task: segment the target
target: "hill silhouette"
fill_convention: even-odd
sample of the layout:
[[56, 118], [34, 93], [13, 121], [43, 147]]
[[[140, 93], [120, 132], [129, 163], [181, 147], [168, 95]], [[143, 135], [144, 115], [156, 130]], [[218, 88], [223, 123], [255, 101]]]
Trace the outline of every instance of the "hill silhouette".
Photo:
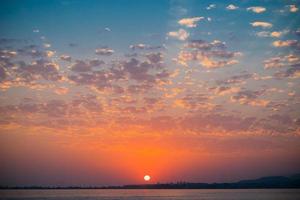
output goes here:
[[275, 176], [263, 177], [256, 179], [246, 180], [242, 180], [237, 182], [225, 183], [192, 183], [188, 182], [166, 183], [146, 184], [132, 185], [115, 186], [93, 187], [81, 187], [77, 186], [65, 187], [45, 187], [41, 186], [19, 187], [0, 187], [0, 189], [252, 189], [275, 188], [300, 188], [300, 174], [294, 174], [296, 175], [285, 177], [287, 176]]

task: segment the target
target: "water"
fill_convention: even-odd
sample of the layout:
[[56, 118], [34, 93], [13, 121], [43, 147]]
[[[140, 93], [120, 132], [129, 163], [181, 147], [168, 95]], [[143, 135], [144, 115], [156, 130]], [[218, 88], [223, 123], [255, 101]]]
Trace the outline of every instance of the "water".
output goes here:
[[55, 199], [62, 200], [99, 200], [97, 199], [106, 200], [300, 200], [300, 189], [246, 189], [234, 190], [229, 189], [225, 190], [218, 189], [216, 190], [212, 189], [180, 190], [163, 189], [157, 190], [137, 190], [133, 189], [129, 190], [101, 190], [95, 189], [87, 190], [89, 189], [81, 190], [65, 190], [59, 189], [61, 190], [0, 190], [0, 200], [35, 200], [39, 199], [46, 200], [51, 200]]

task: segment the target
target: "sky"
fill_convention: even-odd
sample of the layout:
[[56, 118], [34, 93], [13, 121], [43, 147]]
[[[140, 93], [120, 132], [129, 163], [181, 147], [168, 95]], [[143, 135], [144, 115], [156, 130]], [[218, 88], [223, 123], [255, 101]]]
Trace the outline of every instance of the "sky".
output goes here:
[[144, 183], [144, 174], [152, 177], [148, 183], [185, 181], [192, 182], [227, 182], [273, 175], [291, 175], [300, 172], [300, 37], [300, 2], [295, 0], [252, 1], [138, 0], [55, 0], [49, 1], [27, 0], [1, 0], [0, 12], [0, 186], [7, 186], [92, 186], [134, 184]]

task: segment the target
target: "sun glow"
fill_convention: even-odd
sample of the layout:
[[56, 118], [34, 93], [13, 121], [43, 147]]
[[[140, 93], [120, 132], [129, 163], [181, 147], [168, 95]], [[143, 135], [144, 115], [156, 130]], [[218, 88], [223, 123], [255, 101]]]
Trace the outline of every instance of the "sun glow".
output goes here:
[[148, 181], [152, 178], [148, 175], [145, 175], [144, 178], [145, 181]]

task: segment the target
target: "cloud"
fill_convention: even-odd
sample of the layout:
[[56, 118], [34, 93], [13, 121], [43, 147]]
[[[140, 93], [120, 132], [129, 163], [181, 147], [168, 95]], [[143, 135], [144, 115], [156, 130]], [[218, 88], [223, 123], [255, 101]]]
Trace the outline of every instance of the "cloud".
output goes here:
[[92, 59], [94, 60], [85, 61], [81, 60], [77, 60], [72, 64], [70, 68], [72, 70], [70, 71], [77, 72], [88, 72], [90, 71], [95, 67], [105, 64], [104, 61], [103, 61], [96, 59]]
[[98, 55], [109, 56], [113, 54], [114, 52], [114, 50], [107, 47], [102, 47], [104, 48], [97, 48], [95, 51], [96, 54]]
[[219, 86], [215, 88], [212, 88], [214, 91], [216, 95], [218, 95], [222, 96], [238, 92], [239, 90], [240, 92], [240, 87], [223, 86], [222, 86]]
[[65, 87], [59, 87], [55, 89], [54, 92], [59, 95], [63, 95], [68, 93], [69, 92], [69, 88]]
[[239, 62], [236, 60], [214, 60], [212, 56], [208, 54], [204, 54], [200, 52], [196, 51], [193, 52], [181, 51], [178, 56], [178, 59], [177, 59], [180, 64], [187, 65], [186, 63], [190, 61], [198, 61], [200, 65], [206, 68], [218, 68], [231, 65], [237, 64]]
[[297, 12], [298, 10], [297, 6], [295, 5], [289, 5], [286, 7], [288, 7], [290, 12]]
[[267, 31], [259, 31], [261, 32], [257, 32], [256, 35], [259, 37], [270, 37], [271, 36], [271, 32]]
[[[25, 127], [32, 125], [36, 126], [40, 126], [52, 128], [60, 128], [72, 125], [78, 125], [79, 120], [86, 120], [83, 118], [78, 118], [79, 115], [84, 115], [88, 111], [90, 116], [93, 114], [99, 114], [103, 111], [101, 103], [97, 100], [95, 96], [87, 95], [85, 96], [81, 95], [74, 98], [69, 101], [57, 100], [49, 100], [43, 103], [31, 101], [27, 102], [23, 102], [13, 106], [1, 106], [0, 109], [2, 113], [5, 112], [6, 116], [10, 116], [12, 122], [17, 118], [16, 123], [27, 126]], [[18, 116], [26, 116], [23, 118], [18, 118]], [[26, 118], [29, 116], [30, 114], [30, 119]]]
[[224, 43], [220, 41], [216, 40], [210, 43], [203, 40], [193, 40], [184, 45], [184, 50], [180, 51], [176, 61], [180, 64], [187, 66], [187, 62], [192, 61], [198, 61], [198, 63], [202, 66], [206, 68], [218, 68], [233, 65], [238, 63], [237, 59], [232, 59], [235, 57], [241, 55], [239, 52], [230, 52], [224, 49], [226, 48], [226, 47]]
[[270, 117], [269, 115], [269, 119], [277, 121], [277, 122], [291, 126], [293, 123], [293, 121], [291, 117], [287, 115], [272, 114]]
[[239, 7], [236, 6], [232, 4], [229, 5], [225, 8], [228, 10], [235, 10], [239, 8]]
[[130, 45], [129, 48], [133, 50], [156, 50], [164, 48], [163, 44], [162, 46], [158, 45], [160, 46], [152, 46], [141, 43], [139, 44]]
[[168, 36], [176, 38], [183, 41], [187, 39], [188, 38], [190, 34], [186, 31], [184, 29], [180, 29], [176, 32], [170, 32], [169, 31]]
[[102, 90], [111, 87], [111, 80], [116, 80], [114, 79], [118, 78], [111, 74], [109, 77], [106, 72], [102, 71], [92, 71], [94, 72], [86, 73], [82, 73], [69, 75], [68, 78], [71, 81], [79, 85], [85, 85], [89, 86], [94, 87], [98, 90]]
[[213, 128], [213, 130], [217, 130], [219, 129], [231, 132], [232, 131], [246, 131], [250, 130], [253, 125], [255, 125], [256, 118], [254, 117], [245, 117], [230, 115], [229, 114], [225, 115], [213, 113], [209, 113], [207, 114], [199, 112], [193, 115], [188, 116], [183, 119], [181, 123], [184, 128], [192, 130], [199, 132], [199, 131], [204, 132], [206, 131], [211, 132]]
[[46, 52], [45, 50], [45, 53], [46, 57], [50, 57], [54, 56], [56, 52], [54, 51], [47, 50]]
[[300, 78], [300, 64], [292, 66], [292, 68], [288, 69], [285, 73], [285, 75], [284, 73], [285, 77], [296, 78]]
[[0, 52], [0, 58], [5, 59], [13, 58], [16, 57], [18, 53], [16, 51], [2, 50]]
[[50, 48], [51, 46], [51, 44], [46, 43], [42, 45], [46, 48]]
[[178, 21], [179, 24], [190, 28], [196, 27], [197, 25], [196, 23], [201, 20], [206, 19], [203, 17], [194, 17], [192, 18], [184, 18]]
[[300, 58], [298, 54], [294, 54], [290, 53], [291, 54], [273, 57], [264, 61], [264, 65], [265, 69], [280, 68], [288, 68], [283, 70], [277, 71], [274, 75], [274, 77], [279, 79], [286, 78], [299, 78], [300, 76]]
[[271, 28], [273, 25], [272, 24], [267, 22], [256, 21], [251, 23], [250, 24], [254, 27], [258, 27], [267, 28]]
[[16, 71], [19, 78], [26, 82], [29, 82], [34, 81], [40, 79], [44, 79], [50, 81], [56, 81], [61, 80], [62, 76], [60, 74], [59, 69], [59, 65], [53, 62], [46, 60], [42, 59], [34, 61], [30, 64], [22, 63], [19, 64], [19, 66]]
[[281, 31], [272, 31], [274, 32], [264, 31], [258, 32], [255, 34], [259, 37], [271, 37], [278, 38], [288, 33], [290, 31], [288, 30], [285, 30]]
[[210, 43], [203, 40], [192, 40], [183, 46], [186, 48], [188, 48], [202, 50], [210, 50], [214, 48], [217, 49], [224, 49], [225, 47], [225, 43], [218, 40], [215, 40], [211, 42]]
[[208, 57], [204, 56], [200, 56], [196, 59], [200, 60], [201, 65], [205, 67], [206, 68], [217, 68], [224, 67], [224, 66], [237, 64], [239, 62], [236, 60], [227, 60], [217, 61], [213, 60]]
[[95, 59], [90, 60], [88, 61], [90, 66], [93, 67], [97, 67], [101, 65], [105, 64], [105, 62], [101, 60]]
[[236, 75], [232, 76], [227, 79], [223, 80], [216, 80], [217, 84], [222, 84], [226, 85], [233, 84], [237, 84], [241, 85], [241, 84], [245, 83], [246, 80], [254, 77], [254, 74], [246, 73], [247, 74]]
[[296, 55], [292, 54], [288, 54], [290, 55], [282, 56], [273, 57], [264, 61], [264, 67], [267, 69], [271, 68], [275, 68], [286, 67], [291, 65], [300, 63], [300, 57]]
[[149, 73], [148, 73], [150, 69], [154, 68], [152, 67], [154, 66], [149, 63], [145, 62], [141, 62], [140, 64], [139, 60], [133, 58], [123, 63], [124, 70], [128, 73], [129, 73], [131, 79], [132, 78], [134, 80], [144, 82], [154, 83], [155, 81], [155, 76], [154, 76]]
[[277, 37], [277, 38], [282, 36], [284, 33], [284, 32], [277, 31], [273, 31], [272, 33], [271, 31], [271, 36], [273, 37]]
[[189, 94], [184, 97], [180, 99], [175, 100], [174, 104], [175, 106], [187, 109], [198, 109], [204, 105], [206, 105], [208, 100], [209, 100], [209, 97], [204, 94]]
[[71, 47], [77, 47], [79, 45], [75, 43], [69, 43], [68, 46]]
[[[125, 91], [124, 87], [128, 87], [127, 92], [131, 93], [136, 92], [141, 92], [145, 90], [145, 89], [149, 90], [157, 84], [167, 81], [169, 74], [167, 70], [161, 65], [163, 62], [163, 57], [161, 53], [157, 52], [145, 54], [146, 60], [140, 60], [133, 58], [123, 61], [122, 60], [113, 62], [112, 67], [105, 66], [100, 68], [102, 69], [92, 70], [96, 66], [100, 66], [105, 63], [99, 60], [83, 61], [76, 61], [71, 69], [74, 73], [68, 76], [69, 80], [79, 85], [86, 85], [96, 89], [100, 91], [105, 91], [116, 92], [120, 93]], [[128, 84], [124, 84], [124, 80], [128, 80]], [[138, 84], [139, 87], [132, 86], [133, 84]], [[131, 84], [131, 87], [127, 85]]]
[[157, 52], [159, 53], [150, 53], [146, 55], [147, 59], [152, 63], [158, 63], [162, 62], [163, 58], [163, 57], [162, 53]]
[[72, 70], [70, 71], [77, 72], [86, 72], [91, 71], [92, 67], [88, 64], [85, 62], [80, 60], [76, 60], [74, 64], [72, 65], [70, 69]]
[[276, 41], [275, 41], [271, 44], [275, 47], [290, 47], [292, 46], [297, 47], [299, 46], [299, 42], [296, 40], [289, 40], [281, 41], [283, 40], [278, 40]]
[[251, 91], [253, 90], [242, 90], [238, 92], [233, 96], [231, 98], [232, 102], [238, 102], [243, 105], [259, 106], [263, 106], [264, 107], [268, 105], [270, 101], [268, 100], [259, 99], [257, 98], [265, 93], [265, 90]]
[[257, 13], [261, 13], [266, 11], [266, 8], [257, 6], [253, 6], [255, 7], [249, 7], [248, 6], [247, 11], [251, 11]]
[[143, 44], [139, 43], [141, 44], [131, 45], [130, 44], [129, 48], [134, 50], [138, 49], [143, 50], [141, 49], [146, 49], [147, 45]]
[[68, 62], [71, 62], [72, 60], [71, 56], [67, 55], [62, 55], [61, 54], [60, 59]]
[[207, 7], [205, 8], [208, 10], [216, 8], [216, 4], [211, 4]]
[[0, 82], [6, 78], [7, 77], [7, 73], [4, 67], [0, 66]]
[[279, 79], [285, 78], [289, 78], [293, 79], [300, 78], [300, 64], [298, 63], [290, 65], [290, 69], [289, 67], [288, 69], [284, 71], [280, 71], [275, 73], [274, 76], [275, 77]]

